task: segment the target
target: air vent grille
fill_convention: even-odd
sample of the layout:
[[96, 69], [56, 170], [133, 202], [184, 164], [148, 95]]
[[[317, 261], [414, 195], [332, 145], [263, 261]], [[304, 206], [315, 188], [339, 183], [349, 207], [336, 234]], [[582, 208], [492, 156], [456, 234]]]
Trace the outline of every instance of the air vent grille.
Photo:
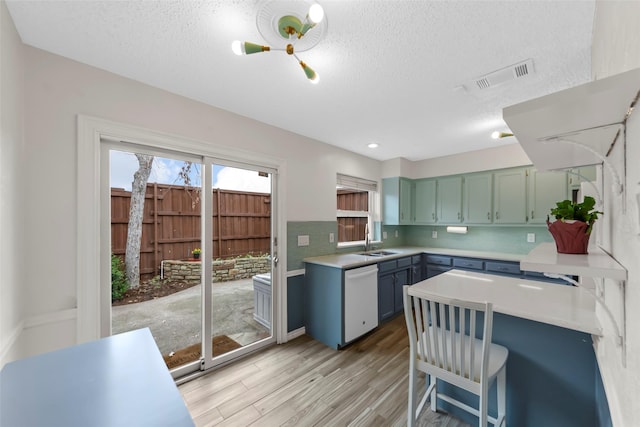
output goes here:
[[475, 79], [472, 84], [464, 85], [466, 87], [476, 87], [477, 89], [484, 90], [506, 82], [528, 76], [534, 73], [533, 61], [529, 59], [495, 71]]

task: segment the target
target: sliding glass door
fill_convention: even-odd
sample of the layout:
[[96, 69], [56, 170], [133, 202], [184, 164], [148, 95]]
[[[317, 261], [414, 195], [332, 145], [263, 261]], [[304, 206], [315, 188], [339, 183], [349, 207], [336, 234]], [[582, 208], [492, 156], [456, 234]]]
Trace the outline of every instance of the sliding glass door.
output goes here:
[[181, 377], [200, 370], [205, 370], [274, 341], [273, 265], [276, 252], [274, 230], [274, 171], [258, 166], [157, 149], [152, 147], [104, 141], [103, 153], [109, 157], [109, 186], [110, 200], [108, 212], [110, 220], [112, 284], [111, 334], [148, 327], [174, 377]]

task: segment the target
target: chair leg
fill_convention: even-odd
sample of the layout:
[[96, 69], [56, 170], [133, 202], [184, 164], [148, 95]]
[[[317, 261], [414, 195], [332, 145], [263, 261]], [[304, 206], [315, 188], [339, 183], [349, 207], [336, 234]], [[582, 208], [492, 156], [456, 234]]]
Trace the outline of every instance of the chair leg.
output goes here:
[[487, 427], [487, 423], [488, 419], [487, 417], [488, 413], [488, 386], [486, 382], [482, 385], [479, 400], [479, 409], [478, 407], [479, 415], [479, 427]]
[[408, 427], [412, 427], [415, 425], [416, 415], [416, 380], [417, 372], [414, 365], [414, 361], [413, 357], [410, 361], [409, 372], [409, 380], [408, 401], [407, 424]]
[[498, 374], [497, 379], [497, 407], [498, 411], [497, 418], [497, 423], [496, 427], [506, 427], [506, 364]]
[[[433, 412], [437, 412], [437, 385], [432, 388], [431, 396], [430, 397], [431, 405], [431, 409]], [[429, 375], [429, 382], [427, 386], [428, 387], [435, 383], [436, 383], [437, 379], [434, 375]]]

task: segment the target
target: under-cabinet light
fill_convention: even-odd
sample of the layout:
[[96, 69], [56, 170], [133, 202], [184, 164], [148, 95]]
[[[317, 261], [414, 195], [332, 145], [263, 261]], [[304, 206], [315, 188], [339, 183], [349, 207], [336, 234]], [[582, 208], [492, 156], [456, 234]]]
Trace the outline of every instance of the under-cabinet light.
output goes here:
[[445, 230], [449, 233], [462, 234], [467, 234], [468, 230], [468, 227], [466, 226], [447, 226]]

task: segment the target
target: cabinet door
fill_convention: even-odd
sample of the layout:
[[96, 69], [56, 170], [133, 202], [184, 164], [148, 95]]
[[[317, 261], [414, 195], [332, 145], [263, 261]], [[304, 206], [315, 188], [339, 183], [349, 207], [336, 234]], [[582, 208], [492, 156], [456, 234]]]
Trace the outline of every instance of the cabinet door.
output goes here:
[[391, 178], [384, 178], [382, 181], [383, 219], [384, 224], [389, 225], [402, 225], [411, 223], [412, 191], [412, 181], [406, 178], [396, 177]]
[[576, 168], [571, 169], [568, 178], [569, 182], [569, 186], [571, 190], [579, 189], [581, 182], [588, 181], [592, 182], [596, 181], [597, 177], [596, 166], [586, 166], [582, 167]]
[[422, 179], [415, 181], [414, 202], [414, 224], [432, 224], [436, 222], [436, 179]]
[[442, 178], [437, 180], [437, 202], [438, 222], [445, 224], [454, 224], [462, 222], [462, 177], [456, 177]]
[[488, 224], [492, 223], [492, 198], [493, 174], [476, 174], [464, 176], [464, 200], [463, 204], [464, 208], [464, 222], [468, 224]]
[[378, 312], [380, 321], [386, 320], [394, 315], [394, 273], [389, 273], [391, 274], [380, 275], [378, 279]]
[[402, 225], [406, 224], [410, 224], [412, 220], [412, 202], [413, 184], [411, 180], [405, 178], [401, 178], [399, 183], [400, 187], [400, 195], [399, 202], [400, 200], [399, 211], [399, 223]]
[[564, 200], [568, 198], [567, 174], [563, 172], [540, 172], [532, 168], [529, 172], [529, 205], [529, 223], [536, 224], [544, 224], [552, 208], [556, 207], [556, 202]]
[[494, 223], [501, 224], [524, 224], [527, 222], [526, 205], [526, 169], [522, 168], [498, 172], [494, 173]]
[[398, 271], [394, 275], [394, 314], [403, 311], [403, 286], [410, 284], [410, 269]]

